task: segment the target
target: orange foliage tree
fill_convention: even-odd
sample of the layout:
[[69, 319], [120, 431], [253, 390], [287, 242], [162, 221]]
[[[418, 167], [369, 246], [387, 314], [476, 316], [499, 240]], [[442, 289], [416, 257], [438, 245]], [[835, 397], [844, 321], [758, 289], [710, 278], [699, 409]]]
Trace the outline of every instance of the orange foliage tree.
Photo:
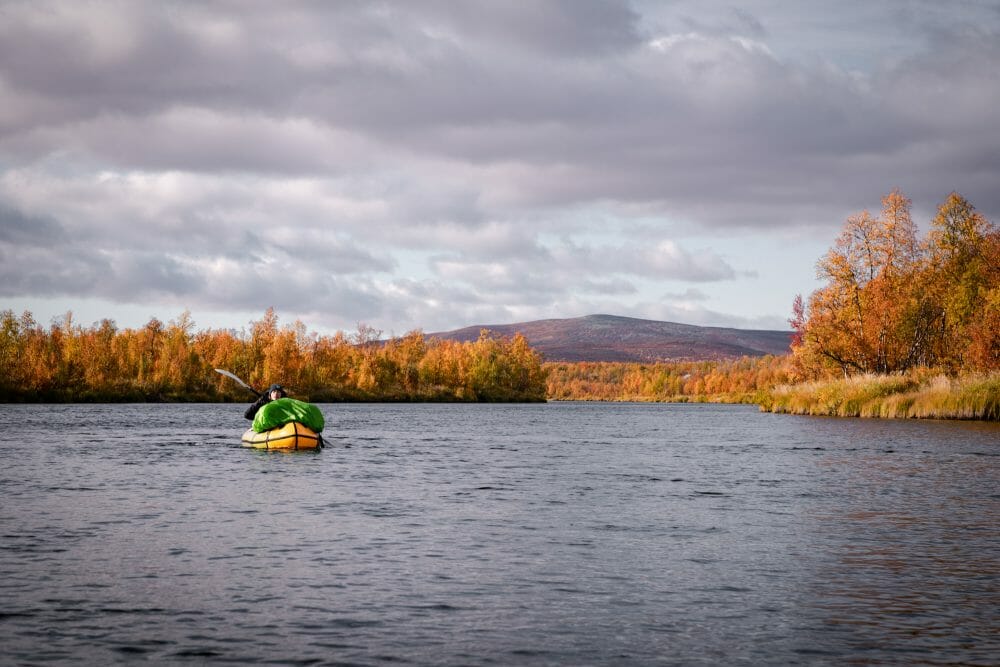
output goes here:
[[793, 381], [795, 372], [789, 356], [767, 356], [761, 357], [743, 357], [738, 359], [701, 361], [663, 361], [652, 363], [606, 362], [546, 362], [548, 394], [550, 398], [560, 400], [644, 401], [675, 402], [705, 401], [726, 402], [756, 402], [761, 392], [770, 390], [775, 386]]
[[925, 240], [918, 241], [908, 199], [896, 189], [882, 199], [883, 209], [877, 218], [866, 211], [849, 217], [833, 248], [817, 263], [818, 274], [827, 284], [812, 294], [804, 310], [799, 296], [793, 306], [793, 349], [799, 371], [815, 377], [837, 371], [844, 374], [900, 372], [918, 366], [939, 366], [955, 372], [966, 370], [990, 370], [1000, 366], [1000, 269], [996, 258], [1000, 255], [1000, 233], [960, 195], [952, 192], [940, 207]]
[[540, 358], [521, 335], [507, 340], [484, 333], [478, 341], [467, 343], [426, 338], [419, 330], [384, 342], [379, 331], [361, 323], [355, 335], [320, 336], [307, 330], [301, 321], [282, 327], [274, 310], [269, 308], [262, 319], [251, 323], [249, 333], [226, 330], [196, 331], [188, 311], [166, 325], [154, 318], [142, 328], [119, 330], [113, 321], [105, 319], [89, 328], [78, 326], [70, 313], [45, 331], [27, 311], [19, 317], [9, 310], [0, 311], [0, 401], [176, 400], [218, 401], [246, 399], [246, 391], [212, 370], [216, 368], [228, 369], [260, 389], [273, 382], [283, 383], [296, 396], [308, 400], [440, 400], [540, 401], [545, 399], [545, 375]]

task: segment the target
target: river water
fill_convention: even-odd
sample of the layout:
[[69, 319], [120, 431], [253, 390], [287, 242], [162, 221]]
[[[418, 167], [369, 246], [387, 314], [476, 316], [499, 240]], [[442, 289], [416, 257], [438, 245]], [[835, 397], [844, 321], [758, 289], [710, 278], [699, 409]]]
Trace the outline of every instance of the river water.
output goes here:
[[329, 446], [321, 452], [277, 453], [240, 448], [243, 405], [138, 405], [0, 406], [0, 664], [269, 664], [536, 665], [997, 664], [1000, 659], [1000, 424], [829, 419], [763, 414], [749, 406], [552, 403], [543, 405], [323, 405]]

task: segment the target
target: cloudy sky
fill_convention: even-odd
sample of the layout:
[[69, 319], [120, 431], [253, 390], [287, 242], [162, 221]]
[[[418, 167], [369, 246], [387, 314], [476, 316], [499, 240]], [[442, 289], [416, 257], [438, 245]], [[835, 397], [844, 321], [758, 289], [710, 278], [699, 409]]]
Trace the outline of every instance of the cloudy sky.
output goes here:
[[785, 328], [792, 298], [815, 288], [815, 264], [852, 212], [878, 209], [881, 196], [897, 186], [912, 199], [915, 218], [924, 226], [950, 190], [961, 192], [995, 223], [1000, 219], [1000, 0], [658, 2], [597, 0], [401, 0], [394, 2], [151, 1], [0, 1], [0, 309], [31, 310], [42, 325], [70, 310], [85, 326], [107, 316], [123, 327], [142, 327], [152, 316], [167, 321], [189, 309], [198, 328], [243, 327], [273, 305], [284, 324], [300, 319], [314, 332], [353, 331], [360, 321], [390, 333], [601, 313], [743, 328]]

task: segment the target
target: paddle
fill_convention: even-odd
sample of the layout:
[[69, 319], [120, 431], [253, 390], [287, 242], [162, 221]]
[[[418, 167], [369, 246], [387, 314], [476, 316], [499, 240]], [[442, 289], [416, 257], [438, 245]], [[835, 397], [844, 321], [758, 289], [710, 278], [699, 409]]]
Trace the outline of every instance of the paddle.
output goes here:
[[223, 375], [232, 379], [247, 389], [258, 397], [262, 396], [262, 394], [253, 388], [236, 375], [226, 370], [216, 368], [215, 371]]

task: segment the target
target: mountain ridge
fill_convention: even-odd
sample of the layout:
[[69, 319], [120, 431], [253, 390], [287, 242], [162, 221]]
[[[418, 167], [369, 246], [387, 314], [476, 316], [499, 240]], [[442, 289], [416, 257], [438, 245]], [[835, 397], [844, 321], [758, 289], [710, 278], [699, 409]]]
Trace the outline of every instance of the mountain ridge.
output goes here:
[[521, 333], [546, 360], [571, 362], [588, 361], [637, 362], [708, 360], [728, 359], [750, 356], [778, 355], [788, 353], [792, 331], [740, 329], [721, 327], [711, 327], [604, 314], [593, 314], [575, 318], [547, 319], [500, 325], [475, 325], [450, 331], [431, 333], [427, 337], [461, 341], [475, 341], [483, 328], [504, 336]]

